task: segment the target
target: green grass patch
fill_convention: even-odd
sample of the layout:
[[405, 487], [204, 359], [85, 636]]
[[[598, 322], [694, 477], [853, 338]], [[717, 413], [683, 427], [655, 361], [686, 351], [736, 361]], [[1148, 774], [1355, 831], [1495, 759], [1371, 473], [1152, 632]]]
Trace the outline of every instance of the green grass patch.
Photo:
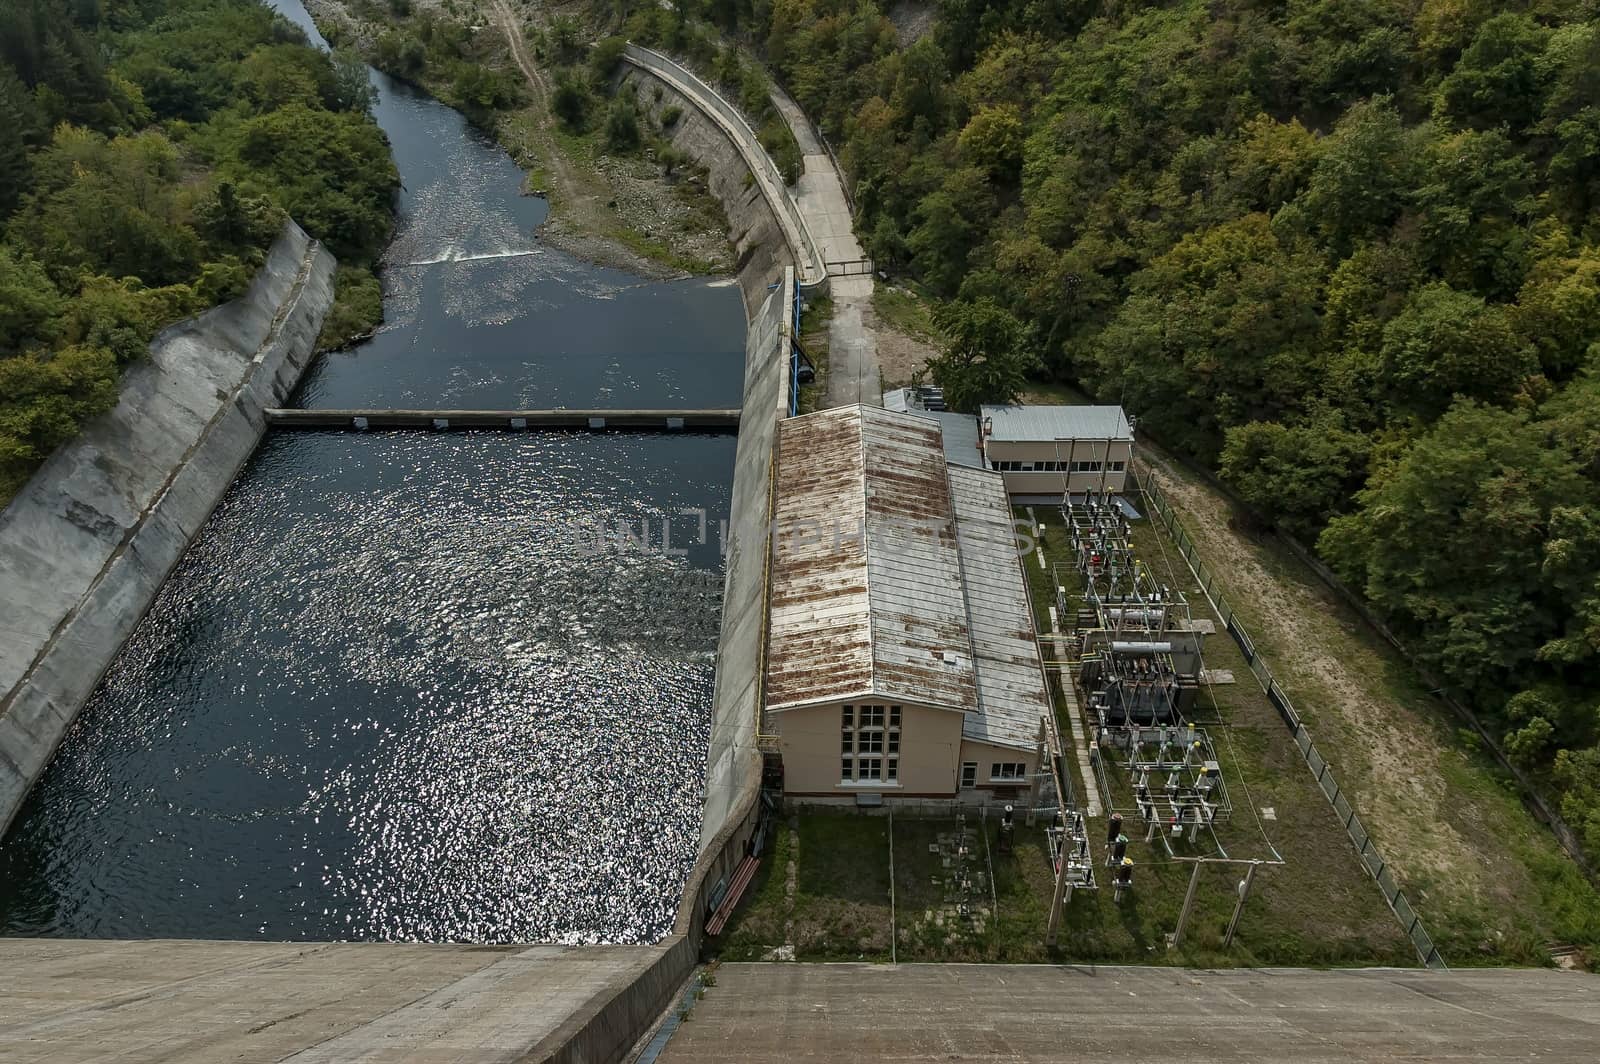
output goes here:
[[933, 304], [907, 287], [884, 284], [874, 285], [873, 307], [880, 318], [905, 334], [935, 345], [943, 344], [944, 339], [933, 320]]
[[[1404, 658], [1374, 632], [1273, 535], [1258, 533], [1196, 477], [1169, 462], [1161, 472], [1188, 491], [1205, 491], [1235, 539], [1226, 538], [1215, 513], [1204, 521], [1179, 510], [1180, 519], [1208, 563], [1237, 557], [1233, 566], [1215, 566], [1217, 585], [1296, 708], [1353, 806], [1449, 965], [1548, 964], [1547, 943], [1579, 945], [1593, 956], [1600, 947], [1600, 894], [1524, 806], [1511, 778], [1472, 741], [1464, 740], [1461, 722], [1428, 692]], [[1232, 640], [1222, 636], [1207, 643], [1238, 654]], [[1254, 591], [1264, 578], [1273, 593], [1270, 602]], [[1174, 565], [1184, 565], [1168, 541]]]

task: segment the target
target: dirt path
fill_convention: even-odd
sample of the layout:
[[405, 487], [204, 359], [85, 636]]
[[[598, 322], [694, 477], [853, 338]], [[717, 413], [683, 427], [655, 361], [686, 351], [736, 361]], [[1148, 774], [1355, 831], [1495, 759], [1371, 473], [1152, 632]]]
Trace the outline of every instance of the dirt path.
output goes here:
[[555, 120], [551, 107], [551, 88], [544, 74], [534, 62], [525, 40], [522, 21], [512, 10], [506, 0], [491, 0], [488, 10], [491, 19], [504, 35], [514, 61], [524, 75], [533, 97], [534, 106], [543, 114], [536, 136], [539, 148], [539, 162], [547, 170], [554, 185], [562, 207], [577, 216], [593, 220], [598, 218], [602, 206], [575, 176], [569, 162], [559, 149], [549, 131], [549, 124]]
[[1349, 652], [1357, 638], [1321, 588], [1277, 576], [1262, 562], [1262, 549], [1230, 525], [1231, 507], [1224, 498], [1145, 444], [1142, 463], [1153, 469], [1203, 553], [1223, 574], [1224, 592], [1231, 601], [1249, 603], [1247, 626], [1268, 649], [1267, 662], [1279, 673], [1344, 787], [1356, 795], [1359, 812], [1404, 880], [1421, 875], [1435, 883], [1448, 883], [1450, 894], [1479, 901], [1484, 888], [1485, 854], [1450, 823], [1460, 811], [1461, 795], [1452, 795], [1439, 766], [1446, 753], [1430, 723], [1411, 707], [1385, 695], [1380, 678], [1363, 674], [1372, 663]]
[[553, 187], [545, 190], [552, 208], [540, 234], [552, 245], [587, 259], [650, 277], [673, 277], [685, 275], [636, 253], [605, 234], [615, 232], [620, 221], [607, 205], [608, 192], [602, 192], [592, 176], [575, 167], [553, 135], [552, 85], [529, 51], [524, 33], [524, 21], [505, 0], [489, 0], [484, 10], [505, 39], [512, 58], [528, 84], [536, 117], [530, 130], [538, 165], [543, 169]]

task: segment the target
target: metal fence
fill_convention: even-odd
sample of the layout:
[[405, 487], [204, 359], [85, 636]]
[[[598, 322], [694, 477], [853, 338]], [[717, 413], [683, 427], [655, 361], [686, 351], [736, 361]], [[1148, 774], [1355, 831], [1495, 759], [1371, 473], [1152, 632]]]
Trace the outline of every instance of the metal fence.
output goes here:
[[1235, 640], [1246, 662], [1291, 735], [1312, 774], [1346, 830], [1366, 870], [1374, 877], [1385, 899], [1410, 938], [1424, 966], [1443, 970], [1446, 966], [1421, 921], [1392, 876], [1387, 865], [1359, 819], [1287, 695], [1274, 678], [1268, 666], [1218, 586], [1215, 573], [1206, 566], [1198, 550], [1150, 474], [1129, 474], [1142, 491], [1148, 507], [1165, 526], [1230, 636]]

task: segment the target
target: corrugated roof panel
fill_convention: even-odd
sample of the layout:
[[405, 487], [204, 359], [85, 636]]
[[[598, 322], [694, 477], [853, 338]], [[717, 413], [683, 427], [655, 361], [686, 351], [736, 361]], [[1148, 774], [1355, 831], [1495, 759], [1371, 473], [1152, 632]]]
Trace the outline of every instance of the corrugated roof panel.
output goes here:
[[957, 526], [979, 698], [979, 711], [965, 716], [963, 734], [969, 739], [1026, 747], [1036, 743], [1042, 718], [1051, 711], [1051, 701], [1042, 669], [1011, 509], [1001, 474], [951, 465], [948, 474]]
[[863, 473], [859, 415], [854, 408], [839, 408], [780, 422], [767, 664], [767, 701], [770, 708], [869, 690], [872, 679], [871, 627], [865, 546], [857, 535], [864, 519]]
[[1068, 439], [1131, 440], [1134, 433], [1121, 406], [1015, 405], [985, 405], [981, 406], [980, 419], [988, 423], [992, 439], [1001, 442], [1038, 442]]
[[923, 415], [940, 421], [944, 452], [948, 462], [974, 468], [983, 468], [983, 458], [980, 447], [978, 419], [973, 415], [944, 411], [930, 412]]
[[770, 709], [872, 691], [881, 697], [966, 710], [974, 704], [976, 690], [939, 424], [922, 416], [850, 406], [787, 420], [781, 424], [767, 672], [767, 703]]
[[925, 417], [861, 407], [868, 529], [869, 593], [871, 603], [876, 691], [884, 696], [967, 710], [975, 703], [975, 684], [945, 460], [938, 423]]

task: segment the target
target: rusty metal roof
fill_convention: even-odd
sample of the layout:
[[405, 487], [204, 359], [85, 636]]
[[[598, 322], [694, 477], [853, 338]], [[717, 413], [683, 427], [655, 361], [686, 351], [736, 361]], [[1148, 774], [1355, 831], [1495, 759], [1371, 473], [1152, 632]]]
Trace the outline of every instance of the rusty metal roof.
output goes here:
[[780, 423], [766, 694], [769, 709], [869, 696], [968, 711], [977, 703], [977, 692], [950, 493], [938, 423], [920, 416], [861, 406], [830, 409]]
[[978, 694], [978, 711], [967, 715], [962, 729], [965, 738], [1011, 746], [1032, 746], [1037, 740], [1041, 719], [1051, 711], [1051, 702], [1041, 662], [1010, 504], [1001, 474], [952, 464], [948, 469], [968, 611]]

